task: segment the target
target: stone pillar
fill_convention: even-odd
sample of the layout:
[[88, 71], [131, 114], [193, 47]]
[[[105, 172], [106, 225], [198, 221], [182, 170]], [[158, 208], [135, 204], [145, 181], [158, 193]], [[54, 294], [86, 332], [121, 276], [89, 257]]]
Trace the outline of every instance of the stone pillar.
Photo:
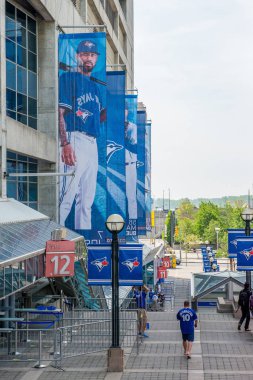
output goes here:
[[124, 350], [119, 347], [115, 347], [117, 348], [111, 348], [108, 350], [107, 361], [107, 368], [108, 372], [123, 372], [124, 362]]

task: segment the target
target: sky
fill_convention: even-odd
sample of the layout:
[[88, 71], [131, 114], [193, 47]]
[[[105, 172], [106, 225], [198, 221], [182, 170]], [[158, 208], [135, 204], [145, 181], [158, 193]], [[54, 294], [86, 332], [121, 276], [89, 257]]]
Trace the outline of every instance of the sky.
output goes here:
[[171, 199], [206, 197], [247, 194], [248, 190], [253, 188], [253, 0], [134, 0], [134, 38], [135, 86], [138, 90], [139, 101], [143, 102], [147, 108], [148, 117], [152, 119], [152, 197], [166, 197], [170, 188]]

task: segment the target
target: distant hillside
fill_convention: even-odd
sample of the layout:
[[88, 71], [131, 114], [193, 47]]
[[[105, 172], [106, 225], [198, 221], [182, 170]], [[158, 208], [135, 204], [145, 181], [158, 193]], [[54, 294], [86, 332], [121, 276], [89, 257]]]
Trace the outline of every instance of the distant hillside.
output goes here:
[[[232, 204], [236, 202], [239, 202], [243, 204], [248, 202], [248, 195], [242, 195], [238, 196], [226, 196], [219, 198], [204, 198], [190, 199], [191, 203], [192, 203], [197, 207], [199, 207], [200, 203], [203, 202], [207, 202], [209, 201], [221, 207], [225, 205], [228, 201]], [[157, 198], [158, 199], [154, 199], [154, 208], [174, 209], [177, 208], [183, 199], [175, 200], [170, 200], [170, 208], [169, 205], [169, 199], [165, 199]], [[164, 203], [164, 208], [163, 206]]]

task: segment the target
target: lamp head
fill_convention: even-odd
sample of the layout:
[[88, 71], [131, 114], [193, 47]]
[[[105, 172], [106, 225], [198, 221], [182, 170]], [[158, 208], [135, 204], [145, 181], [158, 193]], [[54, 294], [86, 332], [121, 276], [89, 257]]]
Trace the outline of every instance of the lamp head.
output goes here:
[[221, 230], [220, 229], [219, 227], [215, 227], [216, 234], [217, 233]]
[[125, 223], [125, 222], [121, 215], [117, 214], [111, 214], [107, 219], [105, 224], [108, 231], [111, 232], [116, 232], [118, 233], [122, 231], [124, 227]]
[[253, 209], [247, 208], [241, 213], [241, 217], [245, 222], [247, 221], [251, 222], [253, 219]]

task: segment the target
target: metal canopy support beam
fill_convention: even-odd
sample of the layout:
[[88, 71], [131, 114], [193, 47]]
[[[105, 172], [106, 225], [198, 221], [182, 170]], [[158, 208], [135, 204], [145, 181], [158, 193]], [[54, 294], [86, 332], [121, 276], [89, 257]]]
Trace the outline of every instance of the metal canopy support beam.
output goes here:
[[58, 172], [54, 173], [48, 172], [44, 172], [46, 173], [8, 173], [10, 174], [6, 173], [6, 177], [35, 177], [58, 176], [75, 176], [75, 172], [69, 173], [60, 173]]

